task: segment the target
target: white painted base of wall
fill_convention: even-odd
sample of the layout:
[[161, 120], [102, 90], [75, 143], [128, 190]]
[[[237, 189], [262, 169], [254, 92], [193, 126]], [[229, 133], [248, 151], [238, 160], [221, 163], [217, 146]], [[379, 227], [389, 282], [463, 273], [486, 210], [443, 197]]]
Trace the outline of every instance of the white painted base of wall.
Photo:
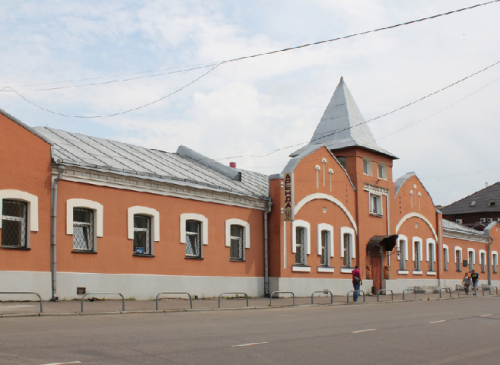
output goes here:
[[418, 278], [416, 279], [405, 279], [389, 280], [385, 280], [385, 288], [388, 289], [393, 290], [394, 293], [402, 293], [404, 289], [412, 288], [415, 286], [438, 286], [438, 279], [422, 279]]
[[[270, 277], [270, 294], [274, 291], [289, 291], [294, 292], [295, 295], [299, 297], [311, 296], [314, 291], [318, 291], [326, 289], [331, 291], [335, 295], [346, 295], [349, 291], [353, 290], [352, 280], [351, 278], [347, 279], [317, 278], [288, 278]], [[366, 294], [371, 293], [371, 288], [373, 284], [373, 280], [363, 280], [363, 284], [361, 288]]]
[[[133, 297], [139, 300], [154, 299], [159, 292], [187, 292], [200, 298], [205, 297], [217, 297], [224, 292], [244, 292], [253, 297], [264, 295], [264, 277], [225, 277], [203, 276], [178, 276], [131, 274], [106, 274], [84, 273], [59, 272], [57, 276], [58, 282], [58, 295], [60, 300], [77, 298], [82, 296], [76, 294], [77, 287], [85, 287], [87, 293], [96, 292], [120, 292], [127, 298]], [[105, 295], [106, 298], [112, 298], [112, 295]]]
[[[49, 272], [10, 271], [0, 271], [0, 292], [15, 292], [24, 291], [35, 292], [41, 295], [43, 300], [47, 300], [51, 299], [51, 273]], [[34, 295], [0, 295], [0, 300], [38, 300], [38, 298]]]

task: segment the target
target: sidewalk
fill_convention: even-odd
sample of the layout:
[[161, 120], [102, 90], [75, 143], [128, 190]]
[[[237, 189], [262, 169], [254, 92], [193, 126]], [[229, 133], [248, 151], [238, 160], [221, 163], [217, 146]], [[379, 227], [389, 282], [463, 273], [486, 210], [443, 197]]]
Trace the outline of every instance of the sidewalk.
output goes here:
[[[84, 303], [84, 314], [112, 312], [117, 313], [122, 312], [122, 301], [109, 294], [104, 300], [96, 300], [90, 301], [85, 298]], [[7, 316], [15, 314], [34, 314], [39, 312], [39, 303], [35, 301], [2, 301], [0, 305], [0, 316]], [[54, 315], [79, 314], [81, 309], [81, 300], [76, 300], [55, 302], [47, 301], [43, 302], [43, 314]], [[159, 312], [168, 311], [181, 311], [190, 309], [188, 298], [177, 298], [169, 299], [161, 298], [159, 302]], [[125, 300], [125, 311], [151, 311], [156, 312], [156, 300]], [[193, 310], [213, 310], [218, 308], [218, 298], [193, 299]], [[221, 309], [246, 308], [246, 301], [243, 297], [228, 299], [224, 296], [221, 300]], [[258, 297], [260, 298], [249, 298], [249, 308], [270, 308], [270, 298]], [[290, 306], [294, 303], [291, 296], [284, 295], [280, 298], [272, 298], [272, 308]], [[329, 295], [319, 294], [314, 296], [314, 305], [323, 305], [332, 303]], [[417, 300], [436, 300], [440, 298], [439, 294], [422, 294], [417, 294]], [[295, 305], [311, 305], [311, 297], [295, 297]], [[347, 305], [346, 296], [334, 296], [334, 305]], [[391, 294], [387, 295], [380, 295], [380, 303], [391, 302]], [[358, 303], [353, 303], [352, 293], [349, 298], [349, 305], [359, 305], [363, 303], [363, 298], [361, 294]], [[366, 302], [376, 304], [377, 296], [366, 296]], [[415, 301], [415, 293], [409, 293], [405, 297], [406, 301]], [[394, 301], [403, 301], [402, 294], [394, 294]], [[449, 299], [451, 294], [443, 292], [442, 299]], [[457, 292], [452, 292], [452, 299], [458, 299]], [[467, 298], [463, 291], [460, 298]], [[478, 296], [482, 296], [482, 293], [478, 292]], [[475, 298], [472, 294], [468, 298]], [[3, 300], [8, 299], [4, 295]]]

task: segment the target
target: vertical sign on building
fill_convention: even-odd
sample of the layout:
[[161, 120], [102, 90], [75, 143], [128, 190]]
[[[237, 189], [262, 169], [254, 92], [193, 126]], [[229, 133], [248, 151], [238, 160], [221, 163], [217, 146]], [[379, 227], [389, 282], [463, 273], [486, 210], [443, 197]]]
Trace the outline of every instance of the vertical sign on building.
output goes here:
[[293, 191], [292, 186], [292, 173], [285, 173], [284, 176], [284, 220], [287, 221], [292, 221], [293, 219], [293, 202], [292, 195]]

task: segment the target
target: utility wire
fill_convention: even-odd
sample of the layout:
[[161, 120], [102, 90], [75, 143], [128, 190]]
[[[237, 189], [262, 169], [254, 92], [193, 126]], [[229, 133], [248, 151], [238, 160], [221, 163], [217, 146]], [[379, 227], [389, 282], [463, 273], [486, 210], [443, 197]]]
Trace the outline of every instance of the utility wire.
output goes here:
[[[117, 82], [122, 82], [145, 78], [167, 75], [174, 73], [190, 71], [203, 68], [212, 67], [225, 63], [235, 62], [247, 59], [276, 54], [322, 44], [334, 42], [345, 39], [368, 34], [392, 29], [442, 17], [488, 5], [500, 2], [500, 0], [492, 0], [487, 2], [481, 3], [475, 5], [430, 16], [372, 30], [356, 33], [345, 36], [335, 38], [301, 45], [252, 55], [235, 58], [218, 62], [214, 62], [206, 64], [182, 67], [175, 67], [180, 70], [146, 76], [141, 76], [125, 79], [120, 79], [97, 83], [84, 84], [84, 85], [58, 87], [35, 90], [38, 91], [44, 91], [64, 89], [68, 88], [92, 86], [106, 84]], [[94, 80], [105, 78], [121, 76], [134, 75], [168, 70], [168, 68], [154, 71], [144, 71], [132, 73], [126, 73], [118, 75], [97, 77], [70, 81], [64, 81], [46, 84], [41, 84], [18, 86], [14, 88], [20, 88], [43, 85], [55, 85], [68, 82], [76, 82]], [[189, 69], [183, 70], [185, 68]]]
[[125, 114], [136, 111], [140, 109], [148, 107], [169, 97], [185, 89], [198, 81], [213, 71], [223, 63], [219, 63], [211, 69], [194, 80], [173, 92], [160, 98], [146, 104], [144, 104], [135, 108], [113, 114], [101, 115], [88, 116], [70, 115], [58, 112], [53, 111], [43, 107], [29, 100], [17, 91], [9, 87], [3, 89], [10, 89], [20, 97], [27, 102], [32, 105], [40, 109], [53, 114], [65, 117], [73, 118], [92, 119], [113, 117]]

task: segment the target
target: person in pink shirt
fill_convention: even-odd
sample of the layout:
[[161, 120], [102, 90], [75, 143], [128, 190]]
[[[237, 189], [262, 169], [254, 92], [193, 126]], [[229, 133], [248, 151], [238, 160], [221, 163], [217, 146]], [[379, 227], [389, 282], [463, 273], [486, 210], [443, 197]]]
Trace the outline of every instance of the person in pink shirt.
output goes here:
[[361, 274], [358, 266], [356, 265], [354, 270], [352, 272], [352, 281], [353, 287], [355, 291], [353, 294], [353, 298], [354, 302], [357, 302], [358, 300], [359, 293], [360, 287], [362, 283]]

